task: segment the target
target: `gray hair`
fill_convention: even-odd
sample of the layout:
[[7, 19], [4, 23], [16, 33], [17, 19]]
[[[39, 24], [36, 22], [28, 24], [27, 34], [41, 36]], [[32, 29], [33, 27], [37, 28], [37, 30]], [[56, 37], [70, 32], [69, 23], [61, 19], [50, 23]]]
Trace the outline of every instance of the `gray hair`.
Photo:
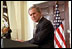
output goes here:
[[28, 13], [31, 9], [36, 8], [37, 12], [41, 13], [40, 8], [34, 5], [33, 6], [29, 8]]

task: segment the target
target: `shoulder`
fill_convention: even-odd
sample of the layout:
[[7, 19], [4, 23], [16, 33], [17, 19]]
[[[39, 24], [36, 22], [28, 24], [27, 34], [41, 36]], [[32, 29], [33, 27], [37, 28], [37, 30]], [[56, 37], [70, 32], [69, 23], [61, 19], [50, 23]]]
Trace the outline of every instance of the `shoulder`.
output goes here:
[[51, 21], [50, 21], [43, 17], [40, 21], [39, 24], [47, 25], [48, 24], [52, 24]]
[[48, 28], [52, 26], [52, 23], [50, 21], [43, 17], [44, 18], [40, 18], [42, 19], [40, 20], [38, 25], [40, 29], [41, 28]]
[[51, 23], [51, 21], [45, 18], [44, 17], [44, 22], [49, 23]]

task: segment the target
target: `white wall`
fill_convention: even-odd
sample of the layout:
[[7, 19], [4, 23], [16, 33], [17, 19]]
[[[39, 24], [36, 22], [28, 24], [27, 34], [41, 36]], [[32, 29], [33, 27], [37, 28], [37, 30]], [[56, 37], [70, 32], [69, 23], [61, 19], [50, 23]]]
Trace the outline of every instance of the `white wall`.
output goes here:
[[71, 1], [68, 2], [69, 12], [69, 28], [68, 32], [70, 35], [70, 49], [71, 47]]
[[71, 1], [68, 2], [69, 10], [69, 24], [70, 28], [69, 28], [71, 31]]

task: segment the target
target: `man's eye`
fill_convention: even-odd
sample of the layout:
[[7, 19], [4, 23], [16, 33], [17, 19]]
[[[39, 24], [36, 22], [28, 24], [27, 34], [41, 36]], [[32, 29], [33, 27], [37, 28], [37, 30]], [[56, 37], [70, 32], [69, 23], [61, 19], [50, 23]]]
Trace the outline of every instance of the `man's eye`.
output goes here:
[[32, 16], [32, 14], [29, 15]]
[[33, 14], [35, 14], [34, 12]]

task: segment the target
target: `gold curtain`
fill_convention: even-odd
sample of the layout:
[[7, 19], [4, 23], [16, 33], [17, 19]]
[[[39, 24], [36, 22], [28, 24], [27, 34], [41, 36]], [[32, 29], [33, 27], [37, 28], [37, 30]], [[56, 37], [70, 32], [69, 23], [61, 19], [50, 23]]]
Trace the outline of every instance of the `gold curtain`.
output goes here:
[[[31, 28], [33, 27], [30, 27], [31, 23], [29, 22], [32, 21], [28, 19], [30, 19], [27, 11], [28, 11], [27, 8], [28, 10], [27, 5], [27, 1], [5, 1], [7, 2], [8, 12], [9, 20], [11, 31], [12, 29], [11, 38], [13, 40], [21, 40], [25, 41], [31, 39], [33, 35], [32, 35], [31, 31], [32, 33]], [[3, 6], [2, 3], [3, 4], [1, 0], [1, 12], [2, 10], [3, 12], [2, 7]], [[1, 13], [1, 19], [2, 17], [2, 12]]]

